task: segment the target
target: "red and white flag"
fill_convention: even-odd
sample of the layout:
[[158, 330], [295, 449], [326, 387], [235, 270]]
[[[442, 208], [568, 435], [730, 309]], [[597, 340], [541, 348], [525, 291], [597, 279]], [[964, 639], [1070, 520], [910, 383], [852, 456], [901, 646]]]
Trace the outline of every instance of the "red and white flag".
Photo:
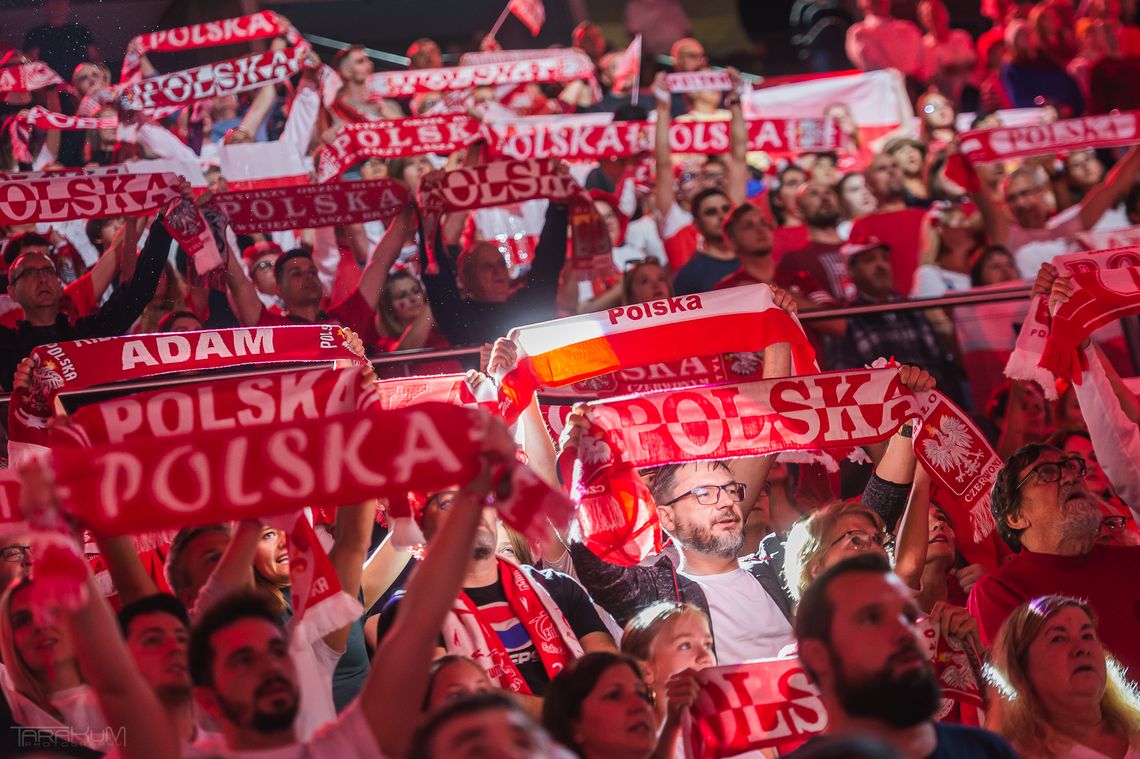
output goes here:
[[640, 72], [642, 55], [642, 37], [639, 33], [632, 41], [619, 59], [614, 72], [614, 90], [621, 92], [628, 86], [632, 87]]
[[538, 35], [545, 21], [545, 9], [542, 0], [510, 0], [509, 9], [527, 28], [534, 37]]
[[768, 285], [753, 285], [641, 303], [515, 328], [508, 335], [518, 349], [518, 364], [504, 377], [499, 394], [506, 408], [513, 406], [522, 411], [538, 387], [559, 387], [622, 369], [710, 354], [760, 350], [776, 342], [790, 342], [795, 371], [801, 373], [815, 370], [815, 354], [797, 319], [774, 304]]
[[818, 691], [797, 658], [768, 659], [703, 669], [701, 673], [707, 681], [701, 688], [696, 701], [690, 710], [691, 719], [683, 725], [683, 742], [686, 759], [718, 759], [776, 746], [784, 754], [827, 729], [827, 713]]

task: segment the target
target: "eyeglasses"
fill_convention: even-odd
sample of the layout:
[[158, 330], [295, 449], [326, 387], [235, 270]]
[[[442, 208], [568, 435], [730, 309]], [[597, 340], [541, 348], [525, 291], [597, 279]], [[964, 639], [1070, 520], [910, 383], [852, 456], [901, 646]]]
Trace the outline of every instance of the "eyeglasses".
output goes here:
[[430, 506], [433, 504], [441, 511], [447, 511], [452, 505], [460, 490], [446, 490], [433, 494], [428, 500], [426, 506]]
[[1043, 462], [1032, 468], [1015, 487], [1015, 491], [1020, 489], [1030, 477], [1036, 474], [1039, 482], [1044, 483], [1060, 482], [1062, 474], [1084, 479], [1087, 475], [1087, 466], [1083, 458], [1077, 457], [1071, 457], [1058, 461]]
[[43, 267], [32, 267], [26, 268], [10, 280], [10, 284], [13, 285], [20, 280], [30, 276], [43, 279], [54, 278], [58, 276], [54, 266], [47, 266]]
[[830, 544], [829, 550], [843, 542], [852, 549], [859, 552], [867, 550], [876, 544], [885, 548], [891, 543], [892, 537], [888, 532], [871, 533], [861, 530], [849, 530]]
[[700, 505], [714, 505], [719, 502], [721, 490], [725, 493], [732, 502], [738, 503], [744, 500], [747, 485], [738, 482], [734, 482], [726, 485], [717, 485], [713, 484], [696, 486], [662, 505], [672, 505], [689, 496], [693, 496]]
[[1122, 532], [1124, 530], [1126, 523], [1126, 517], [1122, 516], [1110, 516], [1102, 518], [1100, 526], [1109, 532], [1114, 534]]
[[270, 269], [274, 267], [274, 263], [267, 261], [260, 261], [253, 267], [253, 271], [256, 272], [265, 269]]
[[31, 550], [31, 546], [23, 545], [10, 545], [0, 549], [0, 556], [5, 562], [14, 563], [22, 562], [26, 556], [30, 555]]

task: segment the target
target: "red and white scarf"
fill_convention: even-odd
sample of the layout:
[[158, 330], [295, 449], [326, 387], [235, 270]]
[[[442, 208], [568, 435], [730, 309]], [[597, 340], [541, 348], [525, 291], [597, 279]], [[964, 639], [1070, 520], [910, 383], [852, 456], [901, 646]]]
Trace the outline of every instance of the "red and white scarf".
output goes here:
[[1140, 226], [1133, 226], [1124, 228], [1108, 230], [1088, 230], [1076, 234], [1075, 238], [1079, 245], [1086, 250], [1091, 251], [1140, 246]]
[[846, 371], [660, 392], [588, 404], [588, 419], [595, 428], [582, 438], [578, 452], [569, 448], [559, 462], [564, 471], [575, 457], [573, 494], [580, 505], [579, 520], [587, 547], [613, 563], [634, 563], [644, 557], [645, 543], [636, 544], [632, 537], [656, 528], [655, 509], [634, 470], [666, 464], [767, 455], [784, 451], [806, 451], [867, 445], [891, 437], [905, 421], [918, 417], [921, 421], [914, 434], [914, 452], [930, 474], [954, 500], [946, 504], [955, 523], [971, 525], [959, 532], [959, 549], [970, 562], [996, 566], [995, 523], [989, 508], [989, 491], [1002, 463], [970, 418], [937, 390], [917, 395], [901, 385], [896, 368]]
[[45, 63], [38, 61], [14, 66], [0, 68], [0, 94], [30, 93], [43, 88], [63, 83], [63, 79]]
[[89, 117], [75, 116], [51, 111], [37, 105], [30, 109], [20, 117], [21, 121], [29, 126], [41, 129], [74, 130], [113, 129], [119, 125], [118, 117]]
[[[1031, 300], [1027, 317], [1017, 338], [1016, 346], [1005, 368], [1005, 375], [1011, 379], [1033, 381], [1040, 385], [1049, 400], [1057, 399], [1056, 376], [1051, 367], [1067, 366], [1067, 372], [1074, 369], [1077, 358], [1075, 348], [1088, 334], [1071, 343], [1074, 334], [1082, 332], [1081, 324], [1106, 323], [1117, 317], [1100, 320], [1100, 316], [1120, 306], [1120, 293], [1110, 294], [1095, 286], [1082, 299], [1102, 294], [1105, 299], [1100, 305], [1086, 302], [1075, 324], [1072, 319], [1072, 310], [1066, 309], [1064, 334], [1054, 341], [1049, 362], [1044, 359], [1052, 332], [1052, 319], [1048, 313], [1047, 296], [1039, 294]], [[1119, 249], [1082, 252], [1054, 257], [1053, 263], [1062, 275], [1076, 276], [1140, 266], [1140, 246]], [[1059, 349], [1070, 342], [1074, 349], [1063, 363], [1057, 365]]]
[[249, 233], [344, 225], [379, 219], [387, 223], [411, 202], [410, 192], [403, 183], [388, 179], [369, 181], [339, 182], [220, 193], [214, 196], [213, 203], [224, 212], [236, 233]]
[[0, 178], [0, 225], [64, 221], [82, 218], [97, 218], [111, 216], [137, 216], [151, 213], [179, 197], [177, 189], [179, 178], [172, 173], [148, 174], [63, 172], [34, 175], [40, 178], [27, 178], [10, 175]]
[[344, 593], [337, 574], [310, 521], [302, 510], [293, 517], [283, 516], [271, 521], [287, 531], [287, 547], [289, 558], [290, 585], [293, 613], [290, 623], [291, 645], [310, 644], [320, 638], [360, 618], [363, 612], [361, 605], [353, 596]]
[[[548, 676], [552, 679], [573, 660], [583, 655], [583, 649], [561, 610], [543, 587], [529, 578], [520, 567], [502, 557], [497, 557], [501, 584], [511, 610], [522, 624], [536, 650]], [[528, 695], [532, 693], [495, 630], [465, 593], [461, 593], [444, 623], [443, 638], [448, 653], [460, 654], [474, 661], [499, 688]]]
[[547, 388], [542, 391], [543, 396], [564, 402], [592, 400], [703, 385], [759, 380], [763, 373], [762, 353], [755, 352], [734, 353], [689, 357], [676, 360], [655, 362], [641, 366], [623, 368], [617, 371], [555, 388]]
[[1140, 313], [1140, 266], [1073, 273], [1074, 292], [1068, 301], [1058, 306], [1052, 317], [1049, 334], [1045, 344], [1039, 365], [1061, 380], [1081, 384], [1081, 373], [1088, 368], [1087, 360], [1077, 347], [1096, 329], [1124, 317]]
[[340, 128], [333, 140], [322, 149], [318, 164], [318, 181], [325, 182], [335, 179], [358, 163], [368, 158], [381, 158], [386, 159], [436, 153], [447, 154], [469, 146], [481, 137], [480, 123], [466, 114], [453, 115], [414, 117], [401, 119], [370, 121], [346, 124]]
[[257, 53], [137, 81], [120, 87], [119, 93], [124, 107], [135, 110], [145, 110], [170, 106], [184, 106], [196, 101], [240, 93], [287, 80], [306, 66], [307, 46], [299, 46], [293, 48]]
[[[516, 121], [505, 125], [493, 124], [487, 126], [488, 137], [487, 154], [494, 157], [531, 158], [559, 158], [569, 160], [598, 160], [606, 158], [633, 157], [653, 150], [654, 125], [650, 122], [574, 123], [556, 123], [533, 127]], [[748, 150], [763, 151], [778, 155], [791, 155], [804, 152], [837, 150], [842, 143], [838, 124], [832, 119], [799, 119], [765, 119], [748, 121]], [[669, 127], [671, 151], [683, 154], [722, 154], [730, 150], [730, 121], [703, 122], [674, 122]]]
[[14, 390], [9, 407], [9, 457], [13, 457], [15, 444], [49, 446], [47, 422], [56, 412], [55, 398], [61, 392], [185, 371], [199, 371], [263, 363], [359, 360], [346, 344], [340, 327], [333, 325], [305, 325], [128, 336], [48, 344], [36, 347], [30, 355], [34, 365], [32, 388]]
[[639, 367], [696, 356], [741, 351], [758, 351], [778, 342], [790, 342], [795, 372], [815, 370], [815, 354], [797, 319], [774, 304], [770, 287], [760, 284], [635, 304], [512, 329], [509, 336], [518, 350], [518, 364], [504, 376], [500, 393], [505, 418], [512, 419], [527, 406], [538, 387], [561, 387], [630, 367]]
[[158, 31], [133, 37], [124, 57], [120, 82], [129, 83], [141, 79], [141, 57], [151, 52], [172, 52], [197, 49], [284, 36], [294, 45], [301, 43], [301, 37], [297, 30], [272, 11], [264, 11], [245, 16], [218, 20]]
[[982, 163], [1084, 148], [1124, 146], [1140, 144], [1140, 111], [1130, 111], [1061, 120], [1052, 123], [967, 131], [960, 136], [960, 152], [971, 164]]
[[702, 91], [729, 91], [734, 89], [730, 75], [724, 71], [694, 71], [692, 72], [678, 72], [666, 74], [666, 88], [673, 93], [684, 93]]
[[719, 759], [757, 750], [775, 747], [782, 753], [789, 752], [813, 736], [823, 733], [828, 724], [828, 715], [818, 691], [797, 657], [768, 659], [702, 669], [701, 674], [705, 680], [683, 726], [683, 742], [686, 759]]
[[559, 53], [523, 60], [430, 69], [377, 72], [368, 77], [367, 83], [371, 96], [379, 98], [394, 98], [410, 96], [423, 92], [444, 92], [478, 87], [510, 84], [564, 82], [585, 78], [593, 73], [593, 65], [586, 54], [576, 51], [574, 55]]

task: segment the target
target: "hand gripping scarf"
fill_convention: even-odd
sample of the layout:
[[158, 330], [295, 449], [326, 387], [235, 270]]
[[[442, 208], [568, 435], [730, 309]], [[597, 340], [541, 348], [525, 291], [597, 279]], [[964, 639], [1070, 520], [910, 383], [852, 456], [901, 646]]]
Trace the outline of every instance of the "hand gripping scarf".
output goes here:
[[989, 506], [989, 491], [1002, 463], [968, 416], [936, 390], [917, 395], [900, 384], [896, 368], [846, 371], [668, 391], [588, 403], [591, 432], [582, 436], [578, 451], [570, 447], [559, 457], [563, 472], [573, 460], [573, 497], [580, 503], [579, 520], [586, 546], [611, 563], [633, 564], [645, 557], [656, 523], [655, 507], [635, 470], [667, 464], [767, 455], [772, 453], [860, 446], [887, 439], [905, 422], [916, 417], [922, 421], [913, 434], [915, 455], [948, 496], [947, 508], [956, 524], [970, 526], [959, 530], [959, 549], [969, 562], [996, 566], [997, 552], [995, 525]]
[[[543, 587], [530, 579], [518, 565], [500, 556], [498, 560], [500, 580], [511, 611], [521, 622], [537, 652], [548, 676], [553, 679], [572, 660], [583, 656], [583, 649], [561, 610]], [[465, 593], [461, 593], [444, 623], [443, 638], [448, 652], [463, 655], [475, 662], [499, 688], [528, 695], [532, 692], [490, 622]]]

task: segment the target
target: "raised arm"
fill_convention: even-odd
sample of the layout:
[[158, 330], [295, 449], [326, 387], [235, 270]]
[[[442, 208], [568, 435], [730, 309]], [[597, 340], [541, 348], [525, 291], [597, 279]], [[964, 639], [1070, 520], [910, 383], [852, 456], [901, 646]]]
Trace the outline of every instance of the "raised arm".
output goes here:
[[264, 307], [257, 295], [256, 290], [245, 271], [238, 256], [232, 254], [227, 256], [226, 271], [227, 288], [229, 293], [232, 309], [242, 325], [248, 327], [255, 326], [260, 320]]
[[[492, 486], [489, 467], [461, 489], [424, 559], [410, 580], [400, 613], [374, 656], [374, 664], [358, 698], [381, 751], [387, 756], [403, 756], [412, 733], [419, 719], [420, 707], [427, 688], [427, 674], [445, 618], [460, 590], [484, 504]], [[515, 444], [502, 424], [488, 418], [487, 434], [484, 443], [485, 455], [495, 462], [502, 463], [513, 459]]]
[[741, 93], [742, 84], [739, 73], [736, 69], [729, 68], [728, 72], [733, 81], [733, 89], [729, 94], [727, 100], [731, 116], [730, 125], [730, 154], [727, 169], [727, 196], [734, 205], [740, 205], [747, 200], [748, 165], [747, 164], [748, 130], [741, 103]]
[[[114, 614], [91, 576], [89, 566], [84, 562], [86, 598], [77, 610], [63, 615], [71, 626], [76, 655], [85, 680], [95, 694], [108, 726], [116, 733], [123, 732], [128, 737], [118, 747], [119, 756], [129, 759], [145, 759], [156, 756], [181, 757], [181, 748], [178, 735], [152, 689], [139, 672], [122, 638]], [[31, 463], [22, 470], [21, 505], [25, 515], [44, 508], [57, 508], [58, 496], [47, 469], [41, 463]]]
[[654, 189], [654, 203], [660, 219], [665, 219], [675, 201], [675, 193], [672, 157], [669, 130], [671, 122], [671, 110], [672, 96], [667, 88], [665, 74], [659, 72], [654, 82], [654, 93], [656, 101], [656, 118], [654, 148], [656, 179]]
[[[328, 553], [329, 558], [343, 591], [354, 598], [358, 596], [361, 586], [363, 567], [367, 557], [376, 506], [376, 500], [369, 500], [362, 503], [337, 508], [334, 543]], [[324, 636], [324, 641], [333, 651], [345, 651], [352, 626], [347, 625]]]
[[233, 129], [225, 138], [227, 144], [240, 141], [234, 137], [235, 133], [240, 133], [244, 135], [240, 142], [255, 142], [258, 130], [268, 115], [274, 103], [276, 96], [276, 85], [266, 85], [259, 89], [257, 93], [238, 126]]
[[1110, 171], [1104, 181], [1092, 188], [1079, 203], [1081, 223], [1085, 229], [1090, 229], [1097, 223], [1106, 211], [1116, 203], [1119, 198], [1131, 185], [1140, 169], [1140, 145], [1132, 147]]
[[895, 551], [895, 572], [908, 586], [915, 590], [921, 590], [921, 582], [927, 556], [929, 542], [930, 477], [920, 465], [915, 474], [915, 480], [908, 503], [898, 526]]
[[[979, 180], [977, 190], [970, 193], [970, 197], [978, 209], [983, 221], [983, 225], [991, 244], [1007, 246], [1010, 222], [1006, 213], [986, 182]], [[967, 165], [969, 171], [974, 170]]]
[[127, 604], [138, 599], [157, 594], [159, 590], [153, 579], [147, 572], [140, 558], [134, 539], [130, 535], [110, 537], [101, 536], [96, 533], [94, 537], [96, 545], [107, 566], [112, 582], [122, 604]]
[[402, 250], [405, 241], [413, 230], [414, 218], [412, 206], [408, 205], [393, 221], [388, 227], [373, 251], [371, 259], [362, 273], [358, 288], [361, 295], [372, 311], [379, 306], [380, 297], [390, 269]]

